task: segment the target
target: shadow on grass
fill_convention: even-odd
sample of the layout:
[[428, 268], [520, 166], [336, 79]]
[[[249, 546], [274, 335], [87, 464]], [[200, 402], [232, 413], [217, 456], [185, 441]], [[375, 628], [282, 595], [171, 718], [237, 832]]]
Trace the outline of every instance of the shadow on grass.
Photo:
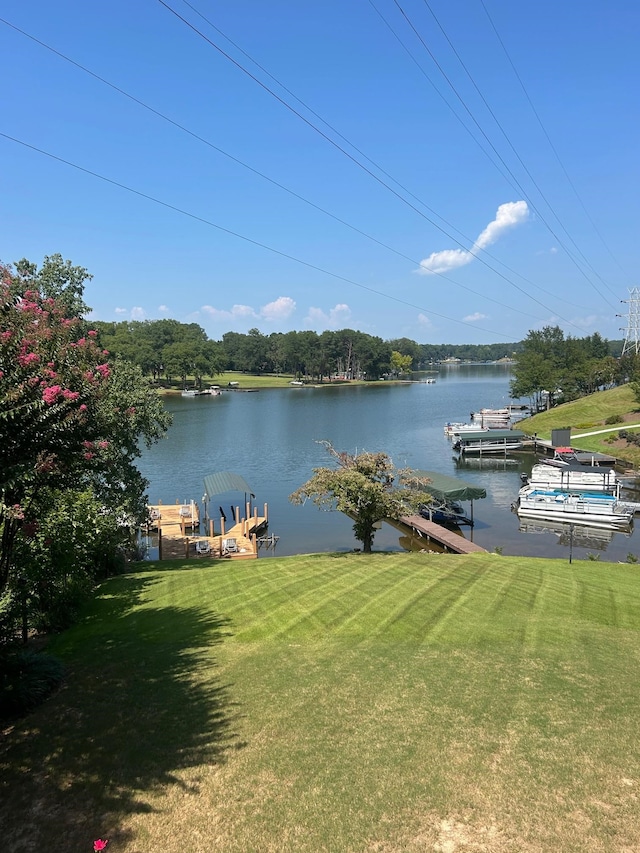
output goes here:
[[67, 667], [67, 677], [61, 690], [36, 712], [6, 730], [0, 750], [0, 835], [6, 850], [90, 851], [94, 839], [107, 837], [114, 852], [131, 834], [126, 825], [129, 815], [152, 810], [148, 798], [170, 786], [180, 786], [185, 797], [199, 793], [198, 771], [223, 762], [227, 751], [243, 747], [232, 727], [238, 712], [217, 672], [215, 648], [229, 633], [227, 623], [207, 607], [143, 606], [132, 610], [149, 586], [157, 582], [153, 576], [141, 575], [117, 579], [106, 586], [101, 597], [93, 602], [83, 621], [54, 644], [53, 652], [61, 656]]

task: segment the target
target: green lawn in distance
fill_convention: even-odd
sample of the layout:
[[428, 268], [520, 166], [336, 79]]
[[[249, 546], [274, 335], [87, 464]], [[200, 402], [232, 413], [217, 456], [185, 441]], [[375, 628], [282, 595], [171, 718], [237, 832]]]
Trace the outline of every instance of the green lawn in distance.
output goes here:
[[5, 733], [0, 762], [0, 825], [7, 850], [91, 851], [94, 838], [110, 838], [109, 853], [161, 850], [168, 853], [276, 853], [435, 851], [439, 853], [550, 851], [634, 851], [640, 849], [640, 765], [638, 687], [640, 671], [640, 570], [638, 566], [482, 555], [395, 554], [298, 556], [239, 562], [147, 564], [142, 571], [106, 582], [78, 625], [52, 644], [69, 669], [64, 687], [35, 713]]

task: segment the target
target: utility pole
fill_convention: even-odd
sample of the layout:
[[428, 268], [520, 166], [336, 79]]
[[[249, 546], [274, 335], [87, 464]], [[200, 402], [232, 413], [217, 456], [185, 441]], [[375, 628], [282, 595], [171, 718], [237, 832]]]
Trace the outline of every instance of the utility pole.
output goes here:
[[[620, 301], [628, 303], [627, 326], [620, 329], [625, 332], [625, 338], [622, 351], [622, 356], [632, 352], [637, 356], [640, 352], [640, 287], [629, 288], [629, 299]], [[622, 317], [626, 315], [616, 315]]]

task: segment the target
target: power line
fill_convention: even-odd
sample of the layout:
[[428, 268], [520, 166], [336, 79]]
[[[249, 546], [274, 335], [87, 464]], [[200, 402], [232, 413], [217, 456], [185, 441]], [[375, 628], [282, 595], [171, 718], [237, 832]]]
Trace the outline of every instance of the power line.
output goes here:
[[[0, 22], [14, 30], [128, 99], [149, 112], [200, 142], [261, 178], [341, 224], [389, 251], [419, 267], [421, 262], [392, 247], [327, 210], [236, 157], [148, 104], [45, 42], [4, 19], [0, 17]], [[482, 299], [504, 306], [504, 301], [495, 299], [464, 285], [444, 273], [434, 272], [441, 278]], [[541, 322], [541, 318], [511, 306], [507, 306], [513, 311]], [[568, 300], [556, 297], [567, 304], [579, 307]], [[549, 295], [556, 296], [542, 288], [538, 288]]]
[[612, 259], [623, 273], [629, 278], [627, 271], [623, 268], [605, 240], [592, 217], [568, 172], [535, 106], [496, 26], [483, 0], [479, 0], [497, 39], [505, 55], [539, 125], [568, 182], [592, 227]]
[[[452, 91], [508, 172], [533, 209], [538, 215], [554, 238], [560, 245], [582, 275], [604, 301], [612, 307], [610, 303], [586, 274], [573, 255], [532, 201], [529, 195], [497, 149], [472, 112], [411, 20], [398, 0], [392, 0], [438, 69]], [[530, 178], [535, 182], [503, 130], [505, 137]], [[543, 198], [549, 207], [549, 203], [538, 188]], [[494, 119], [502, 129], [494, 115]]]
[[132, 194], [229, 235], [310, 269], [371, 293], [433, 316], [468, 327], [511, 340], [512, 336], [508, 336], [503, 333], [481, 327], [440, 313], [368, 286], [356, 281], [299, 258], [235, 231], [177, 206], [134, 188], [33, 145], [0, 130], [0, 136], [19, 145]]
[[553, 206], [515, 147], [512, 141], [479, 87], [475, 79], [467, 67], [432, 8], [428, 0], [422, 0], [429, 11], [471, 83], [511, 149], [527, 175], [554, 217], [584, 262], [592, 272], [613, 295], [612, 289], [608, 284], [599, 274], [581, 250], [561, 220]]
[[[161, 5], [234, 65], [297, 117], [360, 168], [420, 216], [431, 224], [467, 252], [465, 245], [430, 218], [357, 159], [276, 93], [235, 59], [209, 38], [190, 22], [163, 0], [156, 0]], [[493, 267], [483, 258], [476, 253], [475, 258], [493, 272], [547, 311], [551, 309], [521, 288], [505, 275]], [[558, 314], [557, 316], [565, 322], [573, 326], [575, 324]], [[471, 242], [470, 238], [464, 238]]]

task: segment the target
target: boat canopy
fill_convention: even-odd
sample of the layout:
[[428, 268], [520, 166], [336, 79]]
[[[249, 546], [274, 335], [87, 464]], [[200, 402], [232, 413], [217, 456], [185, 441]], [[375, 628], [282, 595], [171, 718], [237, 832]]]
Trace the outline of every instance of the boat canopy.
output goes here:
[[470, 500], [485, 498], [487, 493], [485, 489], [456, 478], [436, 472], [426, 471], [419, 471], [420, 475], [428, 477], [431, 482], [424, 487], [424, 490], [429, 492], [436, 499], [442, 501], [449, 501]]
[[231, 491], [242, 492], [248, 494], [252, 494], [252, 489], [241, 476], [230, 472], [218, 472], [204, 477], [204, 481], [205, 493], [208, 498]]

